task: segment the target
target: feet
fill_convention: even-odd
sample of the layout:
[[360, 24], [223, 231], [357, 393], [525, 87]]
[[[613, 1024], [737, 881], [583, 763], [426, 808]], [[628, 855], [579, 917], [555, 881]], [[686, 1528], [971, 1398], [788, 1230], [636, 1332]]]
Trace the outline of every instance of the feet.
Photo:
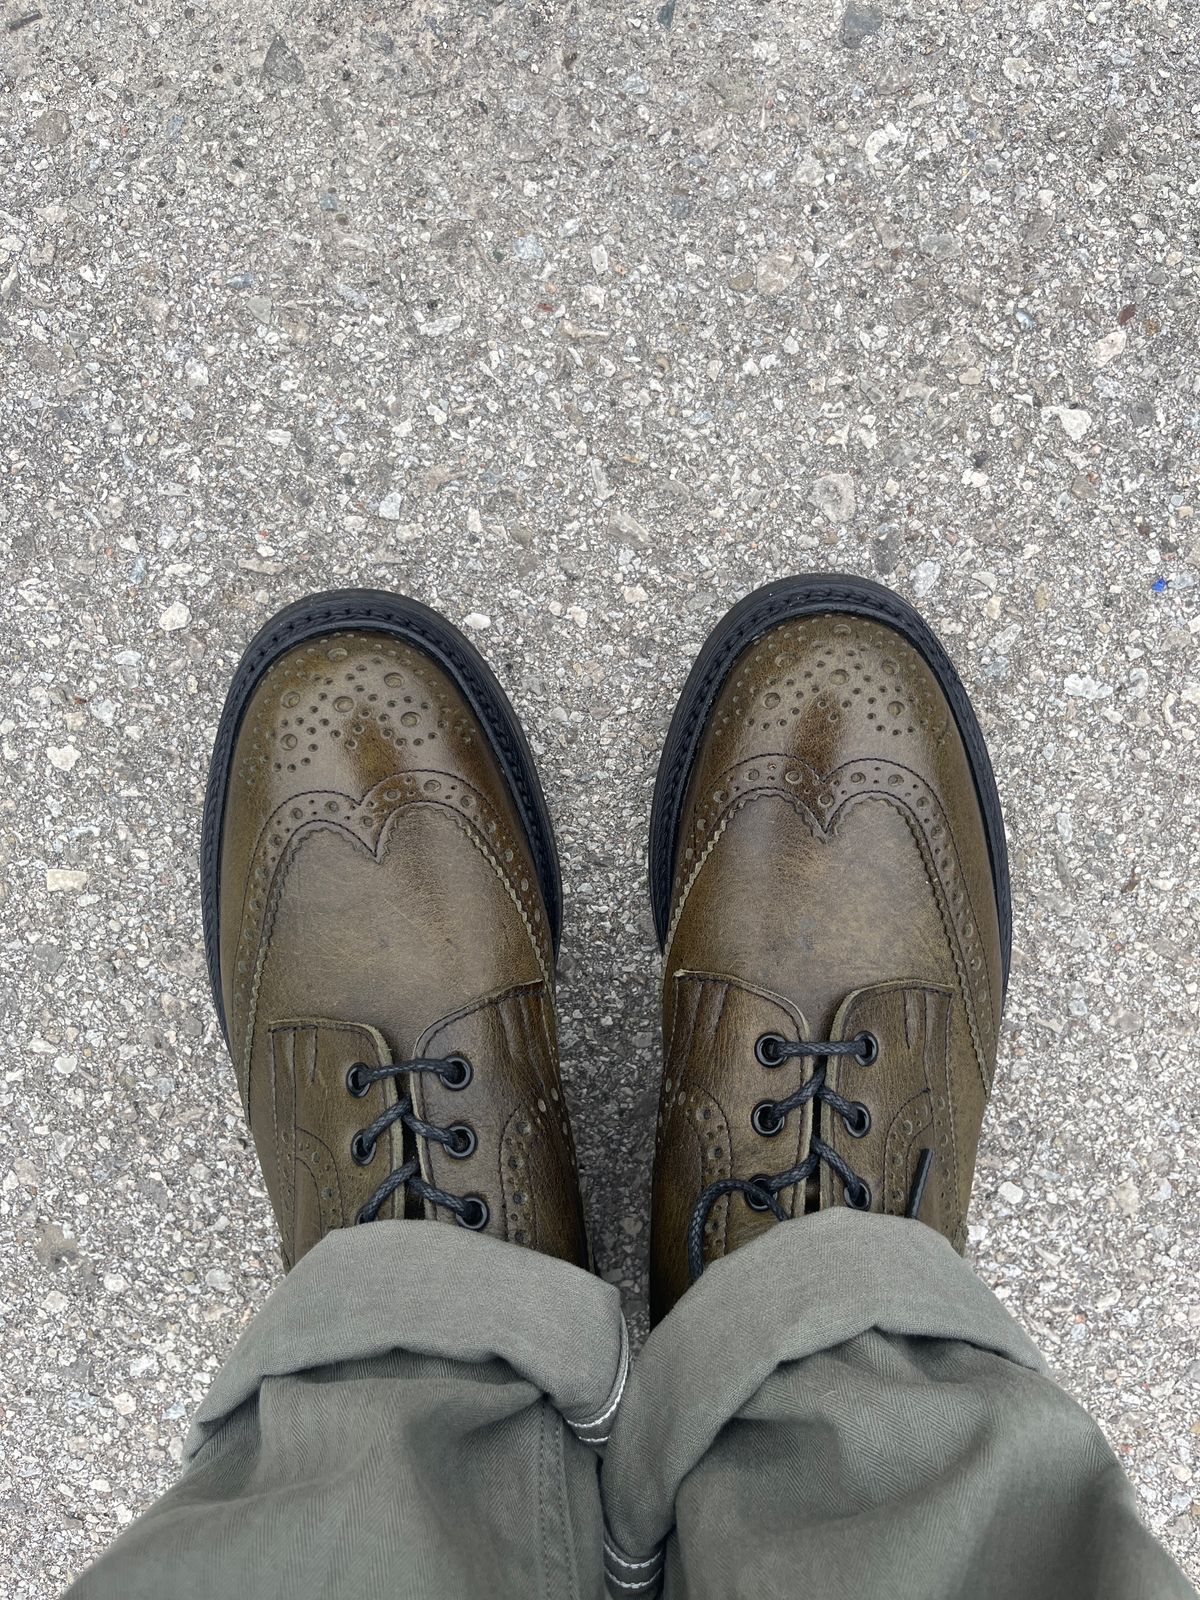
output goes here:
[[921, 1219], [962, 1249], [980, 1126], [993, 1076], [1007, 968], [1008, 878], [999, 804], [982, 736], [952, 666], [917, 614], [894, 594], [862, 580], [807, 578], [771, 585], [739, 604], [712, 636], [685, 688], [660, 769], [650, 847], [655, 914], [665, 951], [663, 1074], [653, 1190], [651, 1296], [655, 1318], [665, 1314], [707, 1263], [753, 1239], [778, 1220], [837, 1205]]
[[[981, 1121], [991, 1085], [1008, 958], [1008, 878], [999, 803], [981, 734], [952, 666], [918, 615], [894, 595], [862, 580], [809, 578], [776, 583], [743, 601], [711, 636], [683, 693], [660, 769], [650, 844], [654, 912], [665, 951], [663, 1076], [652, 1208], [652, 1312], [661, 1318], [708, 1262], [786, 1218], [836, 1205], [920, 1218], [961, 1247]], [[398, 597], [355, 591], [303, 601], [269, 623], [242, 658], [220, 726], [205, 811], [204, 908], [210, 975], [289, 1265], [333, 1228], [381, 1217], [424, 1217], [484, 1231], [584, 1265], [588, 1254], [555, 1046], [552, 978], [560, 897], [552, 834], [528, 748], [504, 695], [473, 647], [435, 613]]]
[[289, 1266], [331, 1229], [379, 1218], [422, 1217], [483, 1231], [584, 1265], [587, 1253], [572, 1141], [559, 1081], [552, 988], [560, 894], [553, 839], [529, 749], [502, 691], [473, 647], [435, 612], [396, 596], [352, 591], [307, 600], [278, 615], [254, 640], [237, 671], [220, 727], [206, 801], [203, 876], [205, 930], [213, 987]]

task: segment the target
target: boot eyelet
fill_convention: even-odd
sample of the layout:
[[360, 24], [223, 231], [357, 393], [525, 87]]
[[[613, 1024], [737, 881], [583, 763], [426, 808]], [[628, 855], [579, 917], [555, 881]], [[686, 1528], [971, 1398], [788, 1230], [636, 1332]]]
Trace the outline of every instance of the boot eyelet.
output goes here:
[[781, 1133], [785, 1125], [786, 1118], [780, 1114], [774, 1101], [765, 1100], [760, 1102], [754, 1107], [750, 1120], [754, 1131], [762, 1137], [771, 1138]]
[[777, 1033], [768, 1032], [760, 1036], [755, 1042], [755, 1058], [761, 1066], [771, 1069], [779, 1067], [785, 1058], [781, 1051], [788, 1042], [783, 1036]]
[[349, 1068], [346, 1075], [346, 1086], [349, 1093], [356, 1098], [361, 1098], [367, 1094], [371, 1086], [365, 1079], [370, 1070], [364, 1062], [355, 1062]]
[[355, 1133], [350, 1142], [350, 1153], [355, 1163], [361, 1166], [368, 1166], [374, 1158], [377, 1148], [377, 1142], [373, 1140], [367, 1140], [361, 1131]]
[[[763, 1201], [755, 1197], [751, 1192], [743, 1191], [743, 1197], [747, 1206], [753, 1211], [763, 1213], [769, 1210], [768, 1205]], [[768, 1174], [760, 1173], [754, 1175], [749, 1181], [753, 1184], [765, 1186], [769, 1182]]]
[[447, 1155], [457, 1160], [466, 1159], [474, 1153], [477, 1147], [477, 1139], [474, 1130], [467, 1124], [462, 1123], [452, 1125], [446, 1129], [447, 1139], [444, 1146]]
[[439, 1076], [445, 1087], [453, 1091], [463, 1090], [471, 1082], [473, 1075], [473, 1067], [468, 1059], [460, 1055], [452, 1055], [445, 1058], [444, 1064]]
[[468, 1195], [463, 1197], [463, 1209], [455, 1215], [459, 1225], [471, 1231], [481, 1231], [485, 1229], [490, 1219], [490, 1210], [485, 1201], [477, 1195]]
[[877, 1060], [879, 1055], [879, 1048], [878, 1041], [875, 1035], [869, 1031], [865, 1030], [855, 1036], [855, 1043], [859, 1045], [859, 1051], [856, 1059], [859, 1065], [866, 1067], [873, 1065]]
[[852, 1108], [852, 1114], [843, 1116], [843, 1123], [848, 1134], [855, 1138], [861, 1138], [868, 1132], [871, 1126], [871, 1116], [868, 1107], [857, 1101]]
[[866, 1211], [870, 1209], [872, 1198], [872, 1193], [870, 1187], [866, 1182], [859, 1180], [857, 1187], [846, 1185], [844, 1191], [845, 1202], [847, 1206], [858, 1211]]

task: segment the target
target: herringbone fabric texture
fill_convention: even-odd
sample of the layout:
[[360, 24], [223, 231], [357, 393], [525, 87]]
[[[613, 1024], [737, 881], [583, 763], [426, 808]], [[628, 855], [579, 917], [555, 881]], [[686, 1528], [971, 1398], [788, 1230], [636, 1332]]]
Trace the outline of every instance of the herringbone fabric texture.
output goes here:
[[661, 1569], [666, 1600], [796, 1597], [813, 1600], [1170, 1600], [1194, 1593], [1138, 1519], [1130, 1486], [1095, 1423], [1050, 1379], [1034, 1346], [945, 1238], [919, 1223], [839, 1209], [783, 1224], [709, 1267], [652, 1336], [631, 1374], [602, 1475], [610, 1592], [631, 1597], [658, 1592], [648, 1579]]
[[1138, 1520], [1130, 1487], [1096, 1426], [1050, 1379], [1031, 1344], [949, 1244], [923, 1225], [841, 1209], [781, 1225], [711, 1268], [657, 1329], [631, 1373], [616, 1289], [563, 1262], [486, 1237], [412, 1221], [331, 1233], [283, 1281], [233, 1353], [196, 1418], [184, 1476], [68, 1591], [72, 1600], [585, 1600], [662, 1595], [675, 1600], [1184, 1600], [1195, 1593]]

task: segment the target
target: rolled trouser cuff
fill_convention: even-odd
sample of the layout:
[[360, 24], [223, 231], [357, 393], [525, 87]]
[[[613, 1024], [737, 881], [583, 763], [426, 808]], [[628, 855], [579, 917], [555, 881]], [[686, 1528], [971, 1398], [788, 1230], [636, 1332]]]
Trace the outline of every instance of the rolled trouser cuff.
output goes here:
[[709, 1266], [652, 1334], [630, 1376], [617, 1427], [609, 1444], [603, 1478], [609, 1541], [616, 1555], [605, 1568], [613, 1595], [654, 1595], [659, 1585], [626, 1587], [635, 1577], [661, 1573], [664, 1542], [672, 1529], [677, 1489], [724, 1429], [777, 1369], [851, 1340], [870, 1329], [893, 1336], [951, 1340], [974, 1345], [1043, 1375], [1046, 1366], [1036, 1348], [970, 1267], [940, 1234], [919, 1222], [838, 1208], [778, 1224], [759, 1238]]
[[499, 1359], [546, 1395], [581, 1440], [597, 1446], [606, 1443], [629, 1370], [628, 1339], [617, 1288], [567, 1262], [487, 1236], [432, 1221], [383, 1221], [331, 1232], [300, 1260], [265, 1303], [218, 1374], [195, 1419], [185, 1445], [185, 1460], [192, 1460], [228, 1416], [253, 1396], [265, 1380], [398, 1351], [470, 1363]]

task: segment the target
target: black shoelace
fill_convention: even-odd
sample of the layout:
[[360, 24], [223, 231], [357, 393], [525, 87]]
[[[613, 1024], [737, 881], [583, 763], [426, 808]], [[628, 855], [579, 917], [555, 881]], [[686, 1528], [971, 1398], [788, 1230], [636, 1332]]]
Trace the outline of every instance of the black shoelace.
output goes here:
[[[815, 1058], [819, 1061], [810, 1078], [794, 1093], [780, 1100], [765, 1099], [755, 1106], [750, 1121], [758, 1135], [772, 1138], [783, 1131], [788, 1115], [811, 1101], [822, 1102], [839, 1114], [848, 1133], [860, 1138], [871, 1128], [870, 1110], [861, 1102], [848, 1099], [827, 1085], [825, 1059], [840, 1056], [868, 1068], [878, 1059], [878, 1043], [873, 1034], [864, 1031], [849, 1041], [811, 1040], [790, 1041], [778, 1034], [766, 1033], [757, 1040], [754, 1053], [760, 1065], [771, 1070], [794, 1058]], [[866, 1212], [873, 1201], [870, 1187], [835, 1149], [813, 1134], [809, 1153], [802, 1162], [774, 1176], [759, 1174], [749, 1178], [730, 1177], [713, 1182], [702, 1191], [693, 1208], [687, 1232], [688, 1263], [692, 1282], [703, 1272], [704, 1229], [710, 1210], [721, 1198], [735, 1192], [743, 1194], [751, 1209], [771, 1212], [779, 1222], [788, 1218], [777, 1197], [780, 1191], [807, 1181], [823, 1160], [843, 1182], [846, 1205]], [[905, 1214], [917, 1216], [934, 1152], [922, 1150]]]
[[[404, 1093], [351, 1139], [351, 1157], [364, 1168], [374, 1160], [380, 1137], [399, 1121], [418, 1138], [439, 1143], [453, 1159], [465, 1159], [474, 1153], [477, 1143], [475, 1132], [465, 1121], [444, 1127], [427, 1122], [416, 1114], [411, 1093]], [[405, 1186], [420, 1199], [451, 1211], [460, 1225], [475, 1231], [485, 1228], [491, 1216], [486, 1202], [478, 1195], [455, 1195], [421, 1179], [419, 1161], [415, 1157], [390, 1171], [358, 1213], [357, 1223], [376, 1221], [381, 1206], [398, 1190]], [[452, 1091], [462, 1090], [470, 1083], [474, 1070], [465, 1057], [453, 1055], [442, 1058], [416, 1058], [372, 1068], [362, 1062], [353, 1063], [346, 1074], [346, 1090], [355, 1097], [363, 1097], [376, 1083], [417, 1073], [431, 1073]]]

